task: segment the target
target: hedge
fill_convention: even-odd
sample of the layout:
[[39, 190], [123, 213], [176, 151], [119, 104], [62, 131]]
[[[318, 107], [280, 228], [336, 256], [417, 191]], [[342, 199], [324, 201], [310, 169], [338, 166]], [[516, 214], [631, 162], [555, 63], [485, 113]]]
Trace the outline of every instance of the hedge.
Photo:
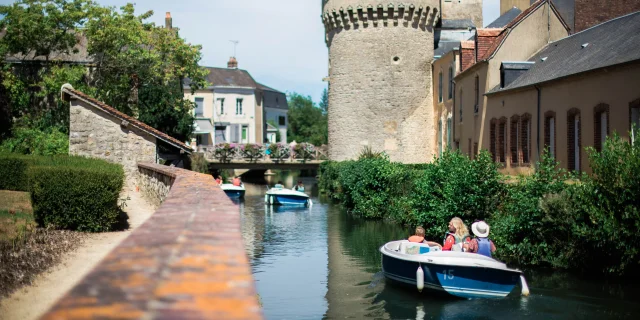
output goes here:
[[89, 231], [98, 232], [111, 230], [118, 221], [119, 215], [118, 201], [119, 195], [124, 183], [124, 171], [120, 165], [109, 163], [103, 160], [71, 156], [56, 156], [52, 157], [5, 154], [0, 156], [0, 166], [12, 164], [12, 170], [0, 169], [0, 181], [6, 181], [0, 188], [4, 189], [30, 192], [35, 219], [41, 227], [51, 227], [83, 231]]
[[533, 174], [519, 177], [514, 183], [505, 183], [488, 153], [484, 151], [473, 160], [458, 152], [448, 152], [431, 163], [417, 166], [390, 162], [385, 159], [361, 159], [357, 161], [327, 162], [321, 165], [319, 186], [331, 199], [339, 201], [349, 212], [366, 218], [387, 219], [413, 227], [420, 225], [425, 227], [428, 239], [440, 240], [447, 229], [448, 220], [457, 215], [469, 225], [477, 219], [486, 220], [491, 226], [491, 237], [497, 247], [496, 257], [506, 262], [522, 266], [546, 267], [604, 273], [613, 276], [631, 276], [640, 265], [640, 249], [632, 244], [637, 242], [637, 234], [640, 224], [640, 143], [631, 144], [615, 134], [608, 138], [600, 153], [591, 148], [587, 149], [593, 174], [569, 173], [559, 168], [555, 160], [544, 153]]

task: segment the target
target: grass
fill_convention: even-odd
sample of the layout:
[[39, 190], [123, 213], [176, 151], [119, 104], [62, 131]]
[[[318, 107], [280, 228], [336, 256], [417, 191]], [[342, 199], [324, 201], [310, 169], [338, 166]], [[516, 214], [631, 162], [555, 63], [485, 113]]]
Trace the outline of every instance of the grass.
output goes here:
[[34, 220], [29, 194], [25, 192], [8, 191], [0, 190], [0, 242], [13, 242], [21, 240], [36, 228], [36, 224]]

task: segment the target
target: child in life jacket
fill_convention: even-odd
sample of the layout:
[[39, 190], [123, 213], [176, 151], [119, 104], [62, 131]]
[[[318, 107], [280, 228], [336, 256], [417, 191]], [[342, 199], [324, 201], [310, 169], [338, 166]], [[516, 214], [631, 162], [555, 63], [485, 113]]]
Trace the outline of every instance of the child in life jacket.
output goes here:
[[463, 251], [463, 246], [465, 242], [469, 242], [471, 239], [468, 232], [468, 228], [460, 218], [456, 217], [450, 221], [448, 226], [449, 232], [445, 236], [444, 244], [442, 248], [443, 251], [455, 251], [459, 252]]
[[415, 235], [409, 237], [408, 241], [411, 242], [418, 243], [422, 243], [426, 244], [430, 246], [436, 246], [441, 248], [442, 246], [438, 243], [430, 241], [425, 240], [425, 230], [422, 226], [418, 226], [415, 231]]
[[492, 257], [492, 253], [496, 251], [496, 248], [494, 244], [488, 237], [490, 228], [488, 224], [483, 221], [479, 221], [472, 224], [472, 231], [476, 237], [469, 242], [467, 252], [475, 253], [487, 256], [488, 257]]

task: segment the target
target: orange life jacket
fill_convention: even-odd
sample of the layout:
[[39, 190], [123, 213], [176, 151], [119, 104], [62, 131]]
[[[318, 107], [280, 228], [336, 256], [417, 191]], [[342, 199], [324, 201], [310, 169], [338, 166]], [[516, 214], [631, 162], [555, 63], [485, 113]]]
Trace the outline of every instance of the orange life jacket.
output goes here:
[[414, 235], [415, 236], [411, 236], [408, 240], [409, 242], [422, 243], [423, 243], [423, 242], [425, 238], [423, 237], [418, 236]]

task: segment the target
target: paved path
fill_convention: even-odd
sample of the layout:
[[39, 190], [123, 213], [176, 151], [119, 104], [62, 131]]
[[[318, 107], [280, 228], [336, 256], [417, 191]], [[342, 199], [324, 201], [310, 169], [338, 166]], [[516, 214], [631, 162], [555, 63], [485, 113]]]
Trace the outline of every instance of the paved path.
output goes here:
[[15, 292], [10, 296], [0, 301], [0, 319], [18, 319], [22, 320], [37, 319], [41, 316], [60, 298], [77, 283], [101, 260], [136, 228], [149, 218], [155, 209], [143, 199], [141, 193], [129, 190], [122, 193], [125, 198], [128, 194], [131, 199], [127, 201], [127, 207], [123, 209], [129, 216], [130, 229], [125, 231], [95, 234], [89, 235], [83, 244], [74, 251], [62, 258], [62, 262], [47, 272], [38, 276], [31, 285], [23, 288]]

